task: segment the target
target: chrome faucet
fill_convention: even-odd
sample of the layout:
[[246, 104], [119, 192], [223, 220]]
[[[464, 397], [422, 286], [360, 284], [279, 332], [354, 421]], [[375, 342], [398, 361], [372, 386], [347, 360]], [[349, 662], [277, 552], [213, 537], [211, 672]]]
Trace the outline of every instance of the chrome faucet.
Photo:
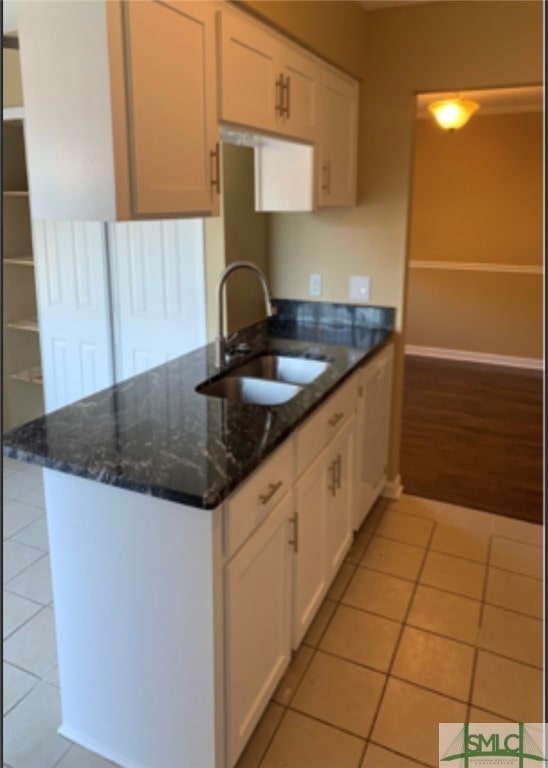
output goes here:
[[256, 265], [251, 262], [245, 261], [235, 261], [226, 267], [221, 274], [218, 282], [217, 289], [218, 325], [218, 335], [215, 341], [215, 363], [218, 368], [226, 361], [226, 341], [224, 331], [224, 297], [223, 290], [226, 280], [231, 273], [238, 269], [248, 269], [256, 273], [259, 278], [263, 289], [267, 316], [269, 317], [275, 315], [275, 309], [272, 303], [272, 299], [266, 278], [264, 274]]

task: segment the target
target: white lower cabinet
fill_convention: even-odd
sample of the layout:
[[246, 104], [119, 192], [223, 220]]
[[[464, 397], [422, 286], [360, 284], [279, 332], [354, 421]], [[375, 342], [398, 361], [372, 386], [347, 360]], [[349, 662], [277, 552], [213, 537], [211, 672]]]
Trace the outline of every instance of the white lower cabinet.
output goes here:
[[326, 554], [327, 580], [329, 585], [334, 578], [352, 542], [353, 536], [354, 461], [354, 447], [356, 418], [354, 414], [347, 424], [340, 432], [328, 450], [326, 459], [328, 482], [328, 497], [325, 546]]
[[[51, 470], [44, 470], [63, 718], [60, 734], [126, 768], [152, 766], [233, 768], [316, 613], [351, 544], [354, 499], [356, 422], [358, 383], [367, 367], [349, 378], [231, 497], [210, 512]], [[377, 357], [371, 380], [387, 406], [391, 351]], [[371, 423], [379, 441], [386, 431], [387, 415]], [[370, 453], [360, 454], [363, 465], [374, 456], [376, 443], [370, 442]], [[121, 559], [119, 543], [130, 529], [132, 533]], [[147, 549], [147, 568], [143, 569], [143, 549]], [[142, 691], [154, 691], [154, 696], [142, 696]]]
[[298, 545], [295, 556], [293, 591], [292, 648], [298, 648], [351, 544], [353, 536], [352, 528], [354, 467], [354, 439], [355, 417], [353, 415], [330, 444], [317, 458], [297, 482], [295, 492], [295, 504], [297, 512], [297, 535]]
[[227, 564], [225, 570], [225, 645], [228, 751], [228, 764], [233, 767], [290, 661], [290, 641], [291, 569], [290, 519], [293, 511], [293, 493], [286, 494], [256, 531]]
[[295, 502], [297, 513], [298, 542], [294, 565], [292, 625], [292, 646], [295, 650], [299, 645], [315, 614], [327, 590], [327, 573], [325, 545], [328, 495], [325, 452], [322, 452], [296, 484], [295, 493]]
[[387, 469], [392, 391], [393, 345], [390, 344], [362, 367], [360, 374], [358, 409], [357, 449], [356, 454], [356, 490], [358, 497], [355, 507], [354, 530], [358, 529], [382, 491], [387, 480]]

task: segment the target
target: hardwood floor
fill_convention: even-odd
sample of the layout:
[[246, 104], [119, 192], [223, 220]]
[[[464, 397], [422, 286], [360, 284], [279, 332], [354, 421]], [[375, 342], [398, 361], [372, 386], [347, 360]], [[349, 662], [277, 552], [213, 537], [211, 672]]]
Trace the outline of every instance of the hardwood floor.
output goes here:
[[464, 506], [480, 509], [536, 523], [543, 522], [543, 372], [409, 356], [405, 361], [401, 463], [401, 475], [405, 492]]

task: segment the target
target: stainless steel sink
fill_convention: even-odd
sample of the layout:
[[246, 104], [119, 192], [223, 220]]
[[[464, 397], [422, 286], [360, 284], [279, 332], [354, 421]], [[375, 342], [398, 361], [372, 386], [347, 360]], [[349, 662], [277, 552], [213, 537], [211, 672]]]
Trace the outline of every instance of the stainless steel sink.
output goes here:
[[311, 383], [329, 367], [329, 363], [324, 361], [270, 354], [264, 354], [239, 367], [233, 374], [240, 376], [247, 376], [262, 379], [293, 383], [293, 384], [304, 385]]
[[237, 402], [259, 405], [276, 405], [286, 402], [296, 395], [303, 388], [297, 385], [273, 380], [229, 374], [217, 380], [197, 386], [196, 391], [209, 396], [223, 398]]

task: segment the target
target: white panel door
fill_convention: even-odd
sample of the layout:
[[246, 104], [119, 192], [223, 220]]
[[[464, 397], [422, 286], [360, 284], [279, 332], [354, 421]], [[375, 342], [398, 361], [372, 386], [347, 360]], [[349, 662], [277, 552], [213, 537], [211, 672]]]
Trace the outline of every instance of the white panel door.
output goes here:
[[111, 270], [114, 335], [115, 379], [119, 381], [161, 364], [205, 343], [206, 333], [203, 220], [197, 219], [184, 220], [119, 223], [108, 224], [109, 247]]
[[113, 384], [113, 372], [105, 225], [99, 222], [78, 222], [33, 220], [33, 241], [44, 388], [45, 410], [49, 412]]

